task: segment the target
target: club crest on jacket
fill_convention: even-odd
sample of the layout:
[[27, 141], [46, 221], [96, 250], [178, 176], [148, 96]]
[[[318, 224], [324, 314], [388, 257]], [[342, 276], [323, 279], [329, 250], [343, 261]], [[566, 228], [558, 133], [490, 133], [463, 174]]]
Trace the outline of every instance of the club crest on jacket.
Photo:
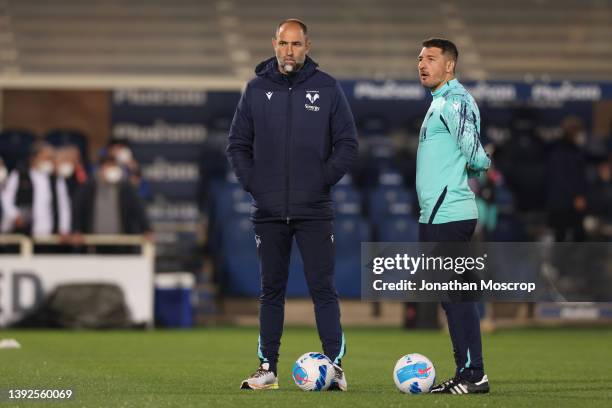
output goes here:
[[319, 91], [306, 91], [306, 99], [311, 103], [309, 104], [305, 104], [305, 109], [307, 110], [316, 112], [320, 110], [321, 109], [313, 104], [320, 98], [319, 93]]

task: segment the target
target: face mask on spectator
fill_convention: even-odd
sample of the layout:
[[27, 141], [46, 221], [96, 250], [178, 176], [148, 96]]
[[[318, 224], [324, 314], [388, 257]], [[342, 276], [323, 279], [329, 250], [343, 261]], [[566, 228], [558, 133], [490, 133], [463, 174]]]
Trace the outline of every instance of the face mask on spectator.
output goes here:
[[109, 183], [114, 184], [120, 181], [122, 177], [122, 171], [120, 167], [116, 166], [112, 166], [105, 169], [104, 174], [105, 180]]
[[74, 172], [74, 166], [73, 164], [68, 162], [63, 162], [65, 163], [61, 163], [58, 167], [58, 173], [61, 177], [65, 178], [69, 178]]
[[116, 158], [119, 163], [124, 165], [129, 163], [132, 159], [132, 153], [130, 149], [128, 148], [121, 148], [117, 153]]
[[46, 174], [50, 174], [53, 172], [54, 168], [53, 164], [50, 160], [46, 160], [38, 163], [36, 167], [37, 170], [41, 172]]
[[576, 145], [580, 146], [584, 146], [586, 144], [587, 140], [587, 136], [586, 132], [582, 131], [576, 135], [574, 140], [575, 140]]
[[0, 183], [3, 183], [6, 179], [8, 175], [8, 171], [7, 171], [6, 167], [2, 166], [0, 168]]

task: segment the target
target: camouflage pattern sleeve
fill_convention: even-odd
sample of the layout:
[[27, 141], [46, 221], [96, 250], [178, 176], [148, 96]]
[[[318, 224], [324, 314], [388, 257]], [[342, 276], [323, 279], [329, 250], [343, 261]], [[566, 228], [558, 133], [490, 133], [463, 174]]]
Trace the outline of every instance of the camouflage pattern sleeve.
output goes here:
[[450, 133], [455, 139], [461, 151], [467, 162], [468, 172], [471, 177], [476, 177], [479, 173], [488, 169], [490, 165], [490, 160], [483, 147], [480, 141], [480, 116], [478, 108], [472, 98], [460, 97], [451, 97], [446, 101], [442, 110], [441, 119], [446, 126]]

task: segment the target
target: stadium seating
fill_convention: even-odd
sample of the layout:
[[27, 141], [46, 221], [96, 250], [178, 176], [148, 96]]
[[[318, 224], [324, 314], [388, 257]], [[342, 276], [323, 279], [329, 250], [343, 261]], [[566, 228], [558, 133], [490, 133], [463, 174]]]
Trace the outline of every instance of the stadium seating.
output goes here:
[[359, 190], [350, 184], [340, 184], [333, 187], [332, 192], [332, 198], [334, 202], [336, 216], [355, 215], [362, 214], [362, 196]]
[[368, 222], [360, 216], [346, 216], [337, 219], [334, 225], [336, 249], [335, 283], [340, 296], [344, 298], [358, 298], [361, 293], [361, 243], [371, 240], [370, 228]]
[[429, 1], [426, 7], [418, 0], [355, 1], [350, 3], [313, 0], [307, 3], [288, 3], [280, 7], [272, 0], [253, 2], [247, 0], [213, 3], [189, 0], [134, 2], [83, 2], [76, 0], [62, 0], [51, 8], [43, 7], [35, 0], [12, 1], [0, 13], [5, 20], [12, 23], [0, 25], [0, 32], [11, 40], [2, 45], [7, 52], [0, 59], [0, 68], [14, 72], [41, 73], [182, 75], [245, 78], [252, 75], [254, 63], [272, 55], [269, 39], [276, 24], [289, 16], [297, 16], [308, 23], [314, 45], [312, 55], [326, 69], [342, 78], [415, 79], [414, 61], [420, 44], [425, 36], [438, 35], [454, 38], [462, 51], [460, 74], [465, 79], [593, 79], [604, 80], [612, 78], [612, 53], [609, 46], [612, 36], [611, 2], [558, 0], [554, 4], [544, 1], [519, 0], [510, 4], [504, 0]]
[[258, 296], [260, 290], [259, 269], [254, 236], [252, 224], [247, 217], [239, 217], [229, 220], [227, 220], [222, 231], [222, 238], [223, 258], [221, 282], [223, 288], [228, 294], [244, 296]]
[[400, 215], [393, 215], [385, 218], [376, 227], [376, 236], [378, 241], [383, 242], [418, 242], [418, 229], [419, 231], [418, 223], [412, 216]]
[[378, 224], [388, 217], [394, 215], [400, 215], [409, 216], [413, 213], [412, 204], [416, 198], [413, 193], [400, 186], [380, 186], [370, 192], [369, 197], [369, 218], [373, 224]]

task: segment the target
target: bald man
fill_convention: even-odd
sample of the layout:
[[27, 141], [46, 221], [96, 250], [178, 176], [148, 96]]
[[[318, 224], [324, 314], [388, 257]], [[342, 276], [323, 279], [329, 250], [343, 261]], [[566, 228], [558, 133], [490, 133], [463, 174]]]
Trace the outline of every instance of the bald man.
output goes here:
[[[252, 196], [252, 217], [261, 272], [259, 357], [260, 363], [258, 370], [242, 382], [241, 389], [278, 389], [277, 364], [284, 319], [284, 306], [292, 242], [295, 236], [304, 264], [304, 273], [314, 305], [317, 328], [324, 352], [334, 364], [335, 376], [330, 389], [347, 391], [346, 377], [341, 367], [346, 348], [346, 344], [340, 321], [339, 300], [334, 284], [334, 263], [333, 204], [330, 193], [331, 187], [343, 177], [356, 159], [358, 147], [354, 120], [344, 94], [336, 80], [318, 69], [318, 65], [308, 56], [311, 46], [306, 25], [297, 19], [289, 19], [278, 24], [272, 42], [275, 56], [259, 64], [255, 71], [256, 77], [248, 83], [237, 108], [230, 131], [227, 152], [229, 160], [241, 184]], [[313, 386], [321, 388], [320, 380]]]

